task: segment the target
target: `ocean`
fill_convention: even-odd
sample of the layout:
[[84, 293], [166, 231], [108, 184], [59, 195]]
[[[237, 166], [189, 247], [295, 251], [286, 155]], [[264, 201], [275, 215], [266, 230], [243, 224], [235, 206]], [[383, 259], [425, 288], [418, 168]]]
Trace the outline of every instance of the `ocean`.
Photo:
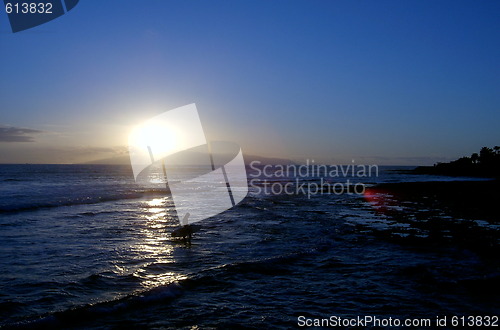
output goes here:
[[[314, 194], [288, 193], [279, 187], [298, 185], [298, 181], [289, 175], [278, 176], [264, 184], [263, 174], [247, 166], [249, 178], [254, 178], [248, 196], [234, 208], [198, 223], [201, 227], [189, 245], [169, 235], [178, 226], [172, 200], [159, 179], [150, 185], [135, 183], [129, 166], [107, 165], [0, 165], [0, 328], [94, 328], [103, 329], [121, 327], [147, 328], [222, 329], [292, 328], [319, 319], [334, 321], [369, 316], [380, 320], [433, 320], [447, 316], [448, 327], [453, 317], [486, 316], [492, 317], [500, 312], [498, 285], [500, 278], [498, 251], [499, 225], [492, 219], [463, 217], [434, 202], [432, 195], [422, 197], [430, 203], [410, 200], [401, 201], [385, 191], [369, 190], [381, 183], [436, 182], [460, 180], [456, 178], [412, 174], [407, 167], [379, 167], [377, 176], [329, 178], [329, 182], [345, 186], [348, 180], [366, 185], [364, 192], [317, 190]], [[473, 235], [485, 235], [492, 243], [480, 251], [458, 237], [458, 227]], [[300, 181], [318, 186], [321, 178], [317, 175], [310, 175]], [[439, 236], [423, 223], [439, 223]], [[393, 201], [381, 206], [381, 199]], [[265, 187], [276, 188], [267, 194]]]

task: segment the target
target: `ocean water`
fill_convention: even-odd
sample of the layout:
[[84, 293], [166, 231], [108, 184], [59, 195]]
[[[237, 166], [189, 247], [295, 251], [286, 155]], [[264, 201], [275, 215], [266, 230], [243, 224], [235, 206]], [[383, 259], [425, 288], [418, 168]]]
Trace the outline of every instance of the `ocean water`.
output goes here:
[[[499, 226], [484, 219], [461, 219], [449, 215], [445, 209], [426, 210], [420, 205], [394, 204], [390, 206], [405, 215], [404, 219], [380, 213], [364, 194], [323, 192], [310, 195], [279, 193], [265, 194], [263, 174], [248, 167], [249, 177], [254, 179], [248, 196], [234, 208], [198, 223], [201, 227], [190, 244], [172, 238], [169, 233], [178, 226], [172, 201], [155, 172], [150, 173], [155, 184], [134, 183], [129, 166], [69, 165], [0, 165], [0, 328], [111, 328], [123, 326], [145, 328], [291, 328], [297, 326], [298, 317], [317, 318], [371, 316], [404, 319], [498, 314], [500, 307], [498, 285], [500, 278], [499, 258], [447, 240], [430, 240], [425, 227], [413, 226], [427, 216], [446, 224], [466, 223], [480, 228], [490, 236], [499, 237]], [[329, 178], [331, 183], [361, 182], [369, 187], [382, 182], [401, 182], [457, 180], [453, 178], [409, 174], [408, 168], [380, 167], [378, 176], [362, 178]], [[287, 176], [269, 179], [267, 187], [296, 183], [295, 178]], [[300, 178], [305, 183], [319, 183], [318, 176]]]

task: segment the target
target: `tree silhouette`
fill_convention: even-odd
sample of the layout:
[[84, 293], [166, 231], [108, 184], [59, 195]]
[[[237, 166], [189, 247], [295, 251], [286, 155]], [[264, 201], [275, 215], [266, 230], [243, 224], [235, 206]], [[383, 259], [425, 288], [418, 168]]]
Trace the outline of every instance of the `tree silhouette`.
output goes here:
[[492, 158], [494, 157], [494, 154], [492, 149], [487, 147], [484, 147], [480, 149], [479, 160], [481, 164], [485, 164], [489, 163]]
[[458, 176], [466, 176], [493, 177], [500, 178], [500, 146], [496, 146], [492, 148], [484, 147], [478, 153], [474, 153], [469, 157], [462, 157], [454, 161], [447, 163], [438, 163], [431, 167], [419, 167], [415, 170], [417, 173], [428, 174], [434, 174]]
[[477, 164], [477, 163], [479, 159], [479, 155], [477, 153], [473, 153], [471, 156], [472, 163]]

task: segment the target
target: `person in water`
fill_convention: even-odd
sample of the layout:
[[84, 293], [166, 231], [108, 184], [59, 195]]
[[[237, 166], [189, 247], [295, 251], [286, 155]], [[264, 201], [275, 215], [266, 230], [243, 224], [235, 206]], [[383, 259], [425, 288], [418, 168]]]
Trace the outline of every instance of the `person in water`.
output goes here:
[[182, 237], [182, 239], [189, 243], [191, 242], [193, 232], [193, 228], [189, 225], [188, 220], [190, 213], [186, 213], [181, 222], [181, 227], [173, 231], [171, 234], [172, 237]]

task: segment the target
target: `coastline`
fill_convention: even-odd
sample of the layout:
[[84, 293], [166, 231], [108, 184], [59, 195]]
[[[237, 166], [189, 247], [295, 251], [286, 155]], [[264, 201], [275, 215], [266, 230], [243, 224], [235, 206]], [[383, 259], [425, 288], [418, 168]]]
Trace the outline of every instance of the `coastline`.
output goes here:
[[437, 244], [450, 244], [472, 250], [481, 254], [496, 256], [500, 249], [500, 238], [498, 232], [498, 227], [500, 223], [499, 210], [497, 205], [500, 186], [500, 180], [485, 180], [483, 181], [444, 181], [420, 182], [383, 183], [367, 189], [364, 197], [374, 208], [375, 212], [386, 217], [408, 225], [404, 230], [394, 229], [387, 231], [379, 231], [378, 235], [394, 240], [403, 241], [399, 235], [410, 235], [404, 239], [404, 243], [419, 243], [423, 240], [428, 243]]
[[[491, 180], [471, 181], [460, 180], [454, 181], [405, 182], [397, 183], [381, 183], [372, 188], [396, 193], [401, 198], [416, 201], [423, 202], [429, 206], [433, 205], [445, 207], [450, 211], [458, 216], [474, 220], [486, 220], [494, 222], [500, 222], [498, 216], [500, 212], [496, 203], [498, 200], [498, 193], [500, 190], [500, 180], [496, 179]], [[433, 200], [429, 200], [432, 196]]]

